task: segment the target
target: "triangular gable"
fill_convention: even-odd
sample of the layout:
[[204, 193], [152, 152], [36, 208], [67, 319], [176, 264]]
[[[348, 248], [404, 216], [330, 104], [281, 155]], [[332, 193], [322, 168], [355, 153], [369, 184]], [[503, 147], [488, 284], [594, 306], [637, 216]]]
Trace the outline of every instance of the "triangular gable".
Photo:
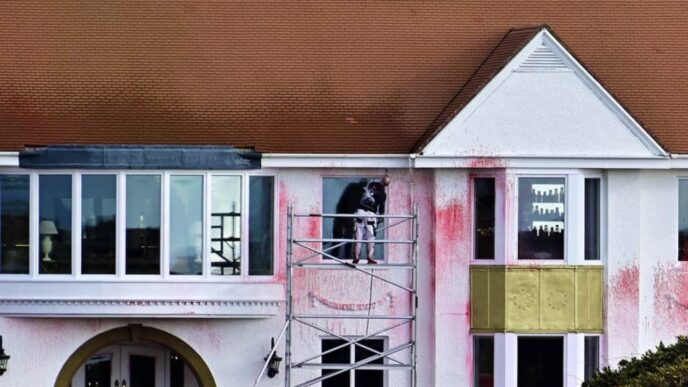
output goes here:
[[431, 126], [415, 147], [415, 152], [430, 156], [485, 157], [654, 157], [667, 155], [644, 129], [563, 46], [546, 27], [511, 29]]

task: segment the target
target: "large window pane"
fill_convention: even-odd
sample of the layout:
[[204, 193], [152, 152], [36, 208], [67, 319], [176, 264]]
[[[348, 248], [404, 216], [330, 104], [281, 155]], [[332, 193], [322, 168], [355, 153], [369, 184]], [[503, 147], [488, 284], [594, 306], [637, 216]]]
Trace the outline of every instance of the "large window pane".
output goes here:
[[249, 181], [249, 270], [249, 275], [273, 275], [274, 238], [274, 178], [270, 176], [250, 176]]
[[71, 274], [71, 261], [72, 213], [72, 175], [39, 175], [39, 216], [40, 222], [39, 227], [40, 247], [39, 274]]
[[7, 274], [29, 274], [29, 216], [30, 184], [28, 175], [0, 175], [0, 273]]
[[142, 275], [149, 274], [160, 274], [160, 235], [161, 213], [161, 177], [157, 175], [127, 175], [126, 180], [126, 274]]
[[495, 178], [476, 178], [474, 181], [474, 242], [475, 246], [474, 259], [494, 259], [495, 233]]
[[[355, 214], [359, 208], [367, 187], [375, 180], [368, 178], [323, 178], [323, 213], [334, 214]], [[322, 218], [322, 234], [324, 239], [355, 239], [355, 218]], [[354, 259], [354, 243], [333, 243], [327, 242], [322, 244], [327, 253], [341, 259]], [[377, 214], [385, 214], [386, 194], [384, 187], [380, 184], [381, 189], [376, 200], [378, 207]], [[374, 259], [379, 260], [384, 259], [384, 244], [375, 244]], [[362, 243], [361, 258], [367, 258], [367, 243]], [[377, 239], [384, 239], [385, 231], [377, 231]], [[377, 230], [384, 226], [384, 222], [380, 218], [377, 222]]]
[[564, 348], [563, 337], [518, 337], [518, 366], [517, 366], [518, 387], [550, 387], [563, 386]]
[[211, 233], [210, 237], [211, 255], [211, 272], [215, 275], [240, 275], [241, 263], [241, 176], [212, 176], [211, 197]]
[[519, 208], [518, 259], [564, 259], [565, 191], [565, 180], [561, 178], [519, 178]]
[[169, 234], [170, 246], [170, 274], [177, 275], [202, 275], [203, 217], [203, 176], [171, 176], [170, 181], [170, 230]]
[[585, 354], [584, 363], [584, 380], [586, 381], [590, 379], [598, 373], [599, 367], [599, 336], [587, 336], [584, 340], [584, 350]]
[[482, 336], [483, 337], [474, 337], [474, 387], [490, 387], [494, 386], [494, 338]]
[[600, 178], [589, 178], [585, 180], [585, 260], [600, 260]]
[[82, 180], [82, 252], [82, 274], [116, 274], [116, 268], [116, 175], [83, 175]]
[[688, 180], [679, 180], [679, 230], [678, 241], [679, 245], [678, 247], [679, 255], [678, 257], [679, 261], [688, 261]]

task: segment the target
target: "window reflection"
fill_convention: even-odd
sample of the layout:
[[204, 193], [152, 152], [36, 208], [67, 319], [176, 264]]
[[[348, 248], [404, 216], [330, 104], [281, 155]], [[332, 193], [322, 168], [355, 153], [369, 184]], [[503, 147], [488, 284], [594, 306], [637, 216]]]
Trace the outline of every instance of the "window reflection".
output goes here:
[[161, 177], [157, 175], [127, 175], [126, 180], [126, 274], [142, 275], [147, 274], [160, 274], [160, 233], [161, 211]]
[[564, 259], [565, 194], [565, 180], [561, 178], [519, 178], [519, 218], [518, 255], [519, 259]]
[[7, 274], [29, 274], [29, 269], [29, 179], [29, 175], [0, 175], [0, 273]]
[[211, 272], [215, 275], [240, 275], [241, 263], [241, 176], [213, 176], [211, 190], [211, 246]]
[[249, 181], [249, 270], [249, 275], [273, 275], [274, 238], [274, 178], [271, 176], [250, 176]]
[[39, 274], [71, 274], [71, 245], [72, 223], [72, 175], [39, 175], [39, 231], [40, 245]]
[[83, 175], [82, 183], [82, 274], [115, 274], [116, 260], [116, 175]]
[[170, 274], [189, 275], [202, 275], [203, 216], [203, 176], [171, 176], [170, 181]]

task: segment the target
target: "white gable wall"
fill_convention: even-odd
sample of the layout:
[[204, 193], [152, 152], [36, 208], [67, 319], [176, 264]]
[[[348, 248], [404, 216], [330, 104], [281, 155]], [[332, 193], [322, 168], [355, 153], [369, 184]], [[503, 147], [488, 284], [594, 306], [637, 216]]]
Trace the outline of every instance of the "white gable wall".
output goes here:
[[423, 150], [422, 154], [426, 156], [491, 157], [654, 157], [664, 154], [662, 150], [601, 86], [561, 47], [547, 31], [543, 30], [446, 126]]

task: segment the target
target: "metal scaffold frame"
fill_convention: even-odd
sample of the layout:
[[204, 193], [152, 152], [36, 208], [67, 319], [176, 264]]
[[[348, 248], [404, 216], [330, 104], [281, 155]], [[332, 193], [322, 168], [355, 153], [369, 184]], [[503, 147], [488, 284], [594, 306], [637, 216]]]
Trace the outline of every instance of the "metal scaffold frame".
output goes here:
[[[416, 316], [418, 303], [417, 284], [418, 238], [418, 206], [414, 204], [413, 215], [378, 215], [369, 217], [388, 220], [390, 224], [379, 227], [378, 232], [411, 222], [411, 235], [409, 239], [375, 239], [374, 244], [404, 244], [410, 246], [408, 262], [400, 263], [391, 263], [385, 262], [373, 265], [356, 265], [347, 260], [341, 259], [332, 254], [332, 250], [349, 243], [356, 243], [356, 239], [322, 238], [300, 238], [295, 235], [295, 220], [301, 218], [353, 218], [357, 218], [355, 214], [295, 213], [290, 205], [288, 211], [287, 229], [288, 241], [287, 247], [286, 322], [283, 331], [285, 338], [285, 387], [292, 387], [292, 374], [294, 370], [309, 368], [327, 369], [333, 372], [303, 382], [293, 387], [307, 387], [352, 370], [370, 370], [403, 371], [410, 372], [411, 387], [417, 387], [416, 367], [417, 359], [417, 321]], [[334, 270], [332, 269], [352, 270], [363, 273], [371, 277], [371, 293], [373, 278], [408, 293], [410, 297], [410, 309], [408, 315], [381, 315], [340, 313], [324, 314], [300, 314], [294, 312], [294, 285], [294, 270]], [[295, 324], [300, 324], [315, 331], [344, 341], [344, 343], [296, 362], [293, 361], [292, 343], [292, 331]], [[310, 320], [351, 320], [353, 319], [385, 321], [393, 322], [390, 325], [363, 336], [352, 338], [313, 324]], [[402, 326], [410, 326], [410, 339], [382, 352], [366, 346], [361, 342]], [[325, 355], [352, 345], [360, 347], [373, 355], [351, 364], [324, 364], [316, 361]], [[375, 273], [380, 270], [404, 270], [411, 273], [411, 286], [408, 285], [408, 276], [403, 282], [388, 279]], [[392, 355], [407, 350], [410, 355], [402, 362]], [[294, 254], [295, 247], [305, 250], [308, 255], [295, 259]], [[313, 262], [316, 257], [325, 258], [330, 262]], [[384, 359], [383, 363], [370, 364], [379, 359]], [[333, 244], [324, 248], [325, 243]]]

